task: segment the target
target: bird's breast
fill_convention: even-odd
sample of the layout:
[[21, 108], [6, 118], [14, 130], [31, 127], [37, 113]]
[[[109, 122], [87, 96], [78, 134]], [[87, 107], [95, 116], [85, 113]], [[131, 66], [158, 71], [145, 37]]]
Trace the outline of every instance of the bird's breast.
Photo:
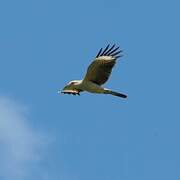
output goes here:
[[104, 88], [100, 86], [99, 85], [94, 83], [90, 81], [86, 81], [82, 83], [82, 88], [85, 92], [86, 91], [93, 93], [103, 93], [104, 92]]

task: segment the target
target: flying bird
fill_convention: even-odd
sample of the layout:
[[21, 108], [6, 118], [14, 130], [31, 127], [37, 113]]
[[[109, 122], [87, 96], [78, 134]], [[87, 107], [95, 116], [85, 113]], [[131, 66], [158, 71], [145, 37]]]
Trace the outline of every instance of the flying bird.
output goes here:
[[127, 95], [117, 92], [113, 91], [113, 90], [102, 87], [102, 86], [109, 78], [111, 74], [113, 68], [116, 63], [116, 60], [122, 56], [122, 50], [119, 50], [119, 47], [116, 47], [115, 44], [111, 46], [110, 47], [110, 43], [104, 50], [101, 48], [96, 56], [94, 60], [89, 66], [87, 70], [87, 72], [83, 80], [75, 80], [71, 81], [64, 87], [62, 91], [58, 91], [60, 94], [60, 92], [66, 94], [80, 95], [81, 92], [86, 91], [92, 93], [104, 94], [108, 94], [116, 96], [123, 98], [127, 98]]

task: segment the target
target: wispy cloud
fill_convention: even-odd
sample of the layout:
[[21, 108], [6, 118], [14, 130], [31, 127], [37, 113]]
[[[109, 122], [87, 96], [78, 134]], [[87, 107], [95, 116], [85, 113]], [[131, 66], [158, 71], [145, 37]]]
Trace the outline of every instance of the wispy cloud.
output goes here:
[[5, 180], [16, 179], [14, 180], [28, 179], [33, 170], [32, 166], [36, 166], [43, 156], [45, 144], [47, 141], [46, 137], [32, 128], [29, 123], [29, 120], [26, 113], [27, 109], [23, 104], [23, 106], [13, 100], [6, 97], [0, 97], [0, 179], [2, 178]]

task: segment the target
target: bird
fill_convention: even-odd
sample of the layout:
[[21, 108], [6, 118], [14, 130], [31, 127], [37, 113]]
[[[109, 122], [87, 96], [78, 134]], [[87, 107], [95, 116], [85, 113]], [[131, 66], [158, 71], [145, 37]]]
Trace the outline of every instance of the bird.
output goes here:
[[122, 51], [118, 45], [117, 48], [115, 44], [112, 45], [112, 47], [109, 43], [104, 49], [102, 48], [99, 50], [96, 56], [93, 61], [89, 66], [87, 70], [86, 74], [82, 80], [74, 80], [69, 82], [63, 89], [58, 91], [58, 93], [69, 94], [76, 95], [80, 95], [81, 92], [85, 91], [90, 93], [103, 94], [108, 94], [119, 97], [123, 98], [127, 98], [127, 95], [103, 87], [102, 85], [106, 83], [110, 76], [113, 68], [116, 63], [116, 60], [121, 57], [122, 57]]

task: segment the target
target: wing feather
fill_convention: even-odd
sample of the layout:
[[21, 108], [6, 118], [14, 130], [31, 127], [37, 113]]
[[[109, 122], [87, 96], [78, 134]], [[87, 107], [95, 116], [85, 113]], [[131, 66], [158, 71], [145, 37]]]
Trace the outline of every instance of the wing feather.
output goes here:
[[84, 79], [90, 81], [91, 81], [99, 85], [101, 85], [105, 83], [108, 79], [109, 78], [113, 68], [116, 62], [116, 59], [120, 57], [120, 54], [118, 57], [117, 55], [122, 52], [122, 50], [118, 51], [116, 51], [120, 48], [118, 47], [114, 49], [115, 45], [114, 45], [109, 49], [108, 49], [110, 45], [108, 45], [104, 50], [102, 53], [102, 47], [100, 50], [94, 61], [89, 65], [86, 75]]
[[104, 56], [108, 54], [115, 46], [115, 43], [104, 55]]
[[102, 48], [101, 48], [96, 56], [96, 58], [99, 57], [102, 51]]
[[107, 46], [101, 54], [100, 56], [103, 56], [105, 54], [108, 49], [110, 45], [109, 43]]
[[107, 55], [108, 56], [112, 55], [111, 54], [119, 49], [119, 47], [115, 48], [112, 52], [111, 50]]

